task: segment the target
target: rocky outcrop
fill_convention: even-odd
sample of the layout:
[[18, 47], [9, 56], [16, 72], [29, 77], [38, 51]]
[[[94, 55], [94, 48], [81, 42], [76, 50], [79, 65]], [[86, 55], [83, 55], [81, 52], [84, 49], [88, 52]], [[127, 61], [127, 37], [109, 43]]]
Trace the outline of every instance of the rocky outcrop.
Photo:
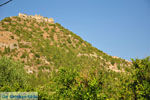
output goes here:
[[13, 33], [6, 31], [0, 31], [0, 49], [3, 50], [6, 46], [6, 48], [10, 47], [8, 48], [13, 49], [18, 48], [18, 41], [16, 40], [17, 36], [11, 34]]

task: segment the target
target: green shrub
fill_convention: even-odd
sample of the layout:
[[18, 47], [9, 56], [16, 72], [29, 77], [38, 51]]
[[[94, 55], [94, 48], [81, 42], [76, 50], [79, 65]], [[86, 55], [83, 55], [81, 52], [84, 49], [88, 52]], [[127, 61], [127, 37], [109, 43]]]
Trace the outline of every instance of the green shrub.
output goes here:
[[24, 68], [23, 64], [19, 63], [20, 62], [15, 62], [12, 60], [8, 58], [4, 57], [3, 57], [1, 58], [0, 59], [0, 91], [7, 92], [14, 91], [12, 92], [17, 91], [27, 91], [28, 87], [28, 83], [27, 81], [28, 77], [24, 70]]
[[41, 64], [41, 62], [38, 58], [36, 61], [36, 64]]
[[121, 68], [119, 64], [117, 67], [120, 71]]
[[14, 40], [14, 36], [10, 36], [12, 40], [13, 38]]
[[27, 57], [27, 53], [25, 51], [21, 56], [20, 58], [26, 58]]
[[144, 59], [139, 59], [133, 60], [132, 59], [134, 68], [133, 72], [133, 76], [132, 74], [134, 82], [131, 84], [133, 90], [134, 96], [135, 99], [144, 100], [149, 100], [150, 98], [150, 57], [148, 57]]
[[14, 46], [17, 46], [17, 44], [14, 44]]
[[68, 43], [72, 44], [70, 43], [72, 43], [70, 38], [67, 39]]
[[36, 53], [35, 56], [35, 57], [40, 58], [40, 55]]
[[26, 44], [19, 43], [19, 47], [22, 48], [30, 48], [30, 46]]
[[50, 69], [50, 66], [43, 65], [37, 68], [40, 70], [47, 69]]
[[49, 30], [49, 28], [44, 28], [44, 29], [47, 33]]
[[51, 28], [51, 32], [55, 32], [55, 31], [54, 27], [52, 30]]
[[9, 17], [6, 17], [6, 18], [1, 21], [10, 22], [13, 20]]
[[111, 63], [113, 66], [115, 63], [115, 62], [112, 58]]
[[4, 52], [4, 54], [6, 54], [10, 53], [11, 49], [10, 51], [10, 47], [5, 47]]

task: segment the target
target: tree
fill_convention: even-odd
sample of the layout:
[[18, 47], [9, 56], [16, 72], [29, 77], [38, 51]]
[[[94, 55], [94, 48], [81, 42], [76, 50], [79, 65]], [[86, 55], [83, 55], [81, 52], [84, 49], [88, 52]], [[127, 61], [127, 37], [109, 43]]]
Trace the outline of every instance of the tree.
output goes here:
[[1, 57], [3, 58], [0, 58], [0, 91], [8, 92], [13, 91], [26, 91], [28, 90], [27, 75], [25, 72], [23, 64], [19, 63], [20, 62], [15, 62], [12, 60], [8, 58], [5, 57]]
[[133, 91], [135, 100], [139, 99], [142, 100], [140, 99], [145, 100], [150, 100], [150, 57], [148, 57], [144, 59], [140, 59], [132, 60], [133, 62], [134, 69], [132, 74], [133, 80], [133, 84], [132, 82], [131, 87]]

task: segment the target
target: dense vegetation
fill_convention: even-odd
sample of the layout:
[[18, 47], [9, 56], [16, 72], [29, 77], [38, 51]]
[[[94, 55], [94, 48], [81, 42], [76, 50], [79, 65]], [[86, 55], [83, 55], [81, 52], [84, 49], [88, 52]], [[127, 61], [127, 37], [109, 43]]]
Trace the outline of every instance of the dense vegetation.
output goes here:
[[42, 99], [48, 99], [46, 100], [53, 99], [69, 99], [80, 100], [78, 99], [85, 100], [98, 100], [112, 99], [131, 100], [149, 100], [150, 98], [150, 57], [148, 57], [144, 59], [139, 59], [133, 60], [133, 66], [131, 72], [129, 72], [127, 76], [125, 73], [119, 74], [121, 73], [108, 72], [103, 69], [97, 71], [93, 66], [86, 77], [79, 74], [80, 69], [76, 68], [72, 68], [62, 67], [59, 69], [57, 73], [53, 73], [49, 79], [50, 80], [46, 83], [33, 88], [33, 83], [30, 83], [30, 80], [34, 78], [32, 77], [34, 76], [26, 74], [23, 68], [23, 64], [19, 63], [21, 62], [16, 62], [10, 59], [11, 58], [2, 57], [0, 60], [0, 92], [5, 91], [3, 92], [12, 91], [37, 91], [39, 94], [39, 98]]
[[[35, 20], [24, 19], [19, 17], [10, 17], [3, 19], [0, 23], [0, 38], [4, 41], [0, 40], [0, 41], [4, 46], [0, 46], [0, 92], [5, 91], [37, 91], [39, 95], [39, 99], [44, 100], [57, 100], [61, 99], [66, 100], [66, 99], [81, 100], [129, 100], [150, 100], [150, 56], [144, 59], [140, 59], [132, 60], [132, 63], [120, 58], [113, 57], [97, 49], [87, 42], [83, 40], [78, 36], [70, 31], [66, 29], [57, 23], [53, 24], [44, 22], [40, 22], [40, 23]], [[7, 34], [7, 36], [4, 35]]]
[[24, 69], [22, 68], [24, 67], [23, 64], [14, 61], [5, 57], [2, 57], [0, 60], [0, 91], [6, 91], [4, 92], [15, 91], [28, 91], [28, 85], [29, 85], [27, 81], [27, 79], [28, 75], [26, 74]]

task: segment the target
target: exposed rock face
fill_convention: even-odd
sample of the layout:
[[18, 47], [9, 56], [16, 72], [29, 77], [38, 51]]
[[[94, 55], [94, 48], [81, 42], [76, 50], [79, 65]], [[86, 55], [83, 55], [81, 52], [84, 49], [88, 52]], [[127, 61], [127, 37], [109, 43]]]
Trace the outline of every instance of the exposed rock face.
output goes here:
[[[13, 49], [18, 48], [18, 41], [16, 40], [17, 36], [11, 34], [13, 33], [6, 31], [0, 31], [0, 50], [3, 50], [6, 46], [6, 48], [10, 47], [8, 48]], [[15, 37], [15, 38], [14, 39], [14, 37]]]
[[116, 59], [120, 58], [116, 56], [111, 56], [114, 58], [118, 58]]
[[45, 22], [54, 23], [54, 19], [52, 18], [47, 18], [39, 15], [35, 15], [35, 16], [23, 14], [19, 13], [19, 17], [23, 18], [32, 19], [34, 18], [35, 19], [39, 22], [43, 22], [44, 21]]
[[82, 54], [80, 53], [76, 56], [78, 57], [82, 56], [93, 57], [98, 58], [98, 55], [94, 52], [95, 53], [87, 54]]
[[12, 43], [8, 44], [4, 43], [0, 43], [0, 48], [1, 48], [7, 47], [6, 48], [10, 47], [8, 48], [13, 49], [18, 48], [18, 44], [16, 43]]

